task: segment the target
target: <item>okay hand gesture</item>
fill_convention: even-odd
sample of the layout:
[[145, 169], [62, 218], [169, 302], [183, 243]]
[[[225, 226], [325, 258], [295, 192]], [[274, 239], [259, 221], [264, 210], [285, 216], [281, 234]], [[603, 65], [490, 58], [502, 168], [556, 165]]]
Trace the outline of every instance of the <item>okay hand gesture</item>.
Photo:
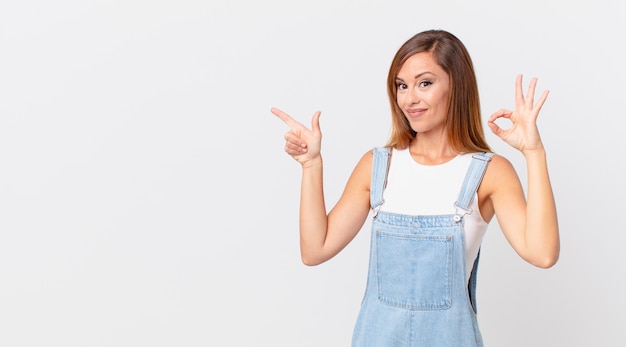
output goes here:
[[[493, 133], [515, 148], [523, 152], [530, 151], [543, 148], [537, 127], [536, 122], [539, 112], [545, 101], [548, 95], [548, 90], [544, 91], [536, 103], [534, 101], [535, 90], [537, 82], [537, 78], [531, 79], [526, 96], [524, 96], [522, 89], [522, 75], [518, 75], [516, 80], [515, 107], [514, 111], [502, 109], [493, 114], [488, 120], [488, 124]], [[498, 126], [495, 121], [500, 118], [509, 119], [512, 123], [511, 127], [505, 130]]]

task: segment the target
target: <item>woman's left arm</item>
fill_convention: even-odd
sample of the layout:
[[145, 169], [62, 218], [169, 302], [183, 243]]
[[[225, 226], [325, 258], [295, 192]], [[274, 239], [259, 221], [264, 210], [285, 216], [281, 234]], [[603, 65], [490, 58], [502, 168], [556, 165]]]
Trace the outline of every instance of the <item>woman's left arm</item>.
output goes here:
[[[496, 181], [491, 192], [490, 197], [497, 219], [507, 239], [519, 255], [531, 264], [544, 268], [552, 267], [557, 261], [560, 251], [560, 245], [557, 212], [548, 172], [546, 153], [537, 128], [536, 120], [540, 110], [548, 96], [548, 91], [544, 91], [535, 104], [534, 95], [537, 79], [533, 78], [530, 82], [526, 97], [522, 90], [522, 76], [518, 75], [516, 81], [515, 110], [500, 110], [490, 117], [488, 124], [492, 131], [510, 145], [522, 152], [526, 161], [528, 181], [528, 192], [525, 200], [518, 178], [509, 162], [501, 157], [494, 158], [494, 171], [489, 176], [494, 177]], [[499, 127], [495, 122], [499, 117], [511, 120], [512, 126], [505, 130]]]

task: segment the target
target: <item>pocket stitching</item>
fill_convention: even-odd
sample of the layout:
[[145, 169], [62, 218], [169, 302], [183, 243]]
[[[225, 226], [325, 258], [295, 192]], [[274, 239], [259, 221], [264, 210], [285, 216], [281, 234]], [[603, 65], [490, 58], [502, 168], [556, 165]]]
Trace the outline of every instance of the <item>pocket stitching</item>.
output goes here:
[[[451, 271], [452, 273], [451, 249], [453, 246], [452, 235], [411, 234], [388, 232], [376, 230], [377, 250], [378, 299], [383, 303], [390, 306], [416, 311], [443, 310], [450, 308], [451, 304]], [[444, 263], [441, 269], [443, 275], [439, 273], [440, 280], [436, 285], [441, 285], [440, 292], [433, 298], [419, 302], [415, 297], [394, 298], [394, 293], [387, 293], [385, 282], [389, 281], [383, 278], [381, 269], [387, 264], [381, 264], [384, 260], [381, 251], [385, 248], [381, 246], [387, 238], [391, 240], [407, 240], [420, 242], [443, 242], [445, 248]], [[407, 292], [413, 292], [415, 288], [410, 288]]]

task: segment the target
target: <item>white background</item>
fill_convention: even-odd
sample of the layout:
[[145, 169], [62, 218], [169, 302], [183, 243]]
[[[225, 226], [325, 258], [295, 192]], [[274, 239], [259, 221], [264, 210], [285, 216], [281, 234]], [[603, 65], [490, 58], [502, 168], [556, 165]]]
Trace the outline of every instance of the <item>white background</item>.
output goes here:
[[[365, 285], [369, 247], [369, 221], [351, 245], [335, 258], [319, 267], [305, 267], [299, 260], [297, 228], [300, 168], [282, 149], [286, 125], [268, 111], [276, 105], [307, 125], [314, 111], [322, 110], [327, 206], [334, 205], [361, 154], [386, 142], [390, 126], [385, 80], [390, 60], [404, 40], [425, 29], [446, 29], [460, 37], [472, 55], [478, 76], [484, 118], [501, 108], [513, 108], [514, 76], [539, 77], [538, 88], [552, 91], [539, 119], [557, 201], [562, 239], [561, 260], [548, 271], [524, 263], [504, 240], [495, 219], [484, 239], [478, 288], [479, 323], [487, 346], [625, 346], [626, 309], [624, 199], [624, 61], [625, 4], [620, 1], [349, 1], [345, 0], [291, 1], [121, 1], [48, 1], [0, 0], [0, 346], [348, 346]], [[523, 157], [484, 129], [494, 150], [511, 160], [525, 183]]]

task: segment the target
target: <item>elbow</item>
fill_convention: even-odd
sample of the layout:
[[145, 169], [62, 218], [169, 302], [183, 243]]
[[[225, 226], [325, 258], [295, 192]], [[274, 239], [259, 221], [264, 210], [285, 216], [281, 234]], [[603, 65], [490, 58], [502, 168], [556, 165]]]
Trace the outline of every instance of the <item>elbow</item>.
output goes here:
[[560, 244], [558, 239], [554, 242], [545, 242], [540, 246], [536, 246], [530, 249], [527, 249], [525, 260], [538, 268], [548, 269], [554, 266], [558, 262], [560, 254]]
[[531, 263], [537, 267], [544, 269], [548, 269], [554, 266], [558, 261], [559, 256], [558, 253], [552, 255], [544, 257], [540, 259], [537, 259]]
[[302, 257], [302, 263], [307, 266], [316, 266], [322, 263], [316, 260]]
[[301, 252], [301, 260], [304, 265], [309, 266], [316, 266], [324, 263], [329, 260], [333, 256], [321, 250], [317, 250], [313, 251], [310, 250], [306, 252]]
[[309, 266], [316, 266], [321, 264], [325, 261], [319, 257], [317, 257], [309, 255], [302, 254], [301, 256], [301, 260], [304, 265]]

